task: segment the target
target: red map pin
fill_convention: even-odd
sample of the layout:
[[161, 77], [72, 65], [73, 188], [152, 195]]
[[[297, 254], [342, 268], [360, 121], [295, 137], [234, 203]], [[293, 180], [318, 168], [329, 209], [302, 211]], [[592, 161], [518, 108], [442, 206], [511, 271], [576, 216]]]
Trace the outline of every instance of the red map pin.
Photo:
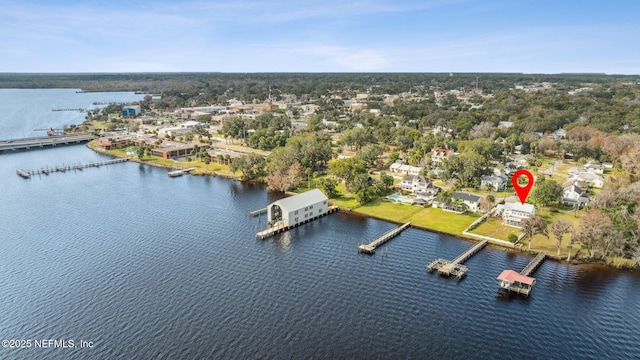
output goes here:
[[[513, 175], [512, 179], [512, 183], [515, 190], [522, 204], [524, 204], [533, 185], [534, 181], [533, 175], [529, 171], [525, 170], [517, 170]], [[524, 186], [520, 186], [518, 183], [518, 179], [522, 174], [528, 178], [528, 183]]]

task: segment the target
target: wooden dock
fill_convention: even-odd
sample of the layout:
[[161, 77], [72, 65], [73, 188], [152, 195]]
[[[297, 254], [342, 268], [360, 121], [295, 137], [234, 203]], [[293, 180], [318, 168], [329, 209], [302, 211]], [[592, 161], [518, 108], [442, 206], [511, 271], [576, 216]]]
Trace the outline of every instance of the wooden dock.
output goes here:
[[430, 273], [436, 269], [440, 275], [448, 276], [453, 275], [460, 279], [466, 275], [468, 269], [463, 263], [486, 246], [489, 240], [483, 240], [456, 258], [452, 261], [441, 259], [436, 259], [426, 266]]
[[521, 275], [526, 276], [530, 276], [542, 263], [546, 258], [546, 255], [542, 253], [538, 253], [538, 254], [520, 273]]
[[176, 177], [181, 176], [192, 171], [196, 169], [195, 167], [191, 167], [193, 168], [181, 169], [180, 169], [168, 172], [168, 175], [171, 177]]
[[374, 253], [376, 248], [391, 239], [398, 235], [403, 231], [410, 226], [411, 222], [408, 222], [397, 228], [392, 229], [384, 234], [377, 238], [369, 244], [361, 244], [358, 246], [359, 252], [371, 255]]
[[504, 270], [497, 278], [500, 290], [505, 290], [509, 292], [513, 292], [527, 296], [529, 296], [536, 281], [536, 279], [530, 276], [543, 262], [546, 258], [546, 255], [542, 253], [538, 253], [538, 255], [532, 260], [529, 263], [520, 273], [512, 270]]
[[268, 209], [269, 208], [265, 207], [257, 210], [251, 211], [249, 213], [250, 216], [255, 217], [259, 216], [265, 213], [267, 213]]
[[287, 231], [291, 229], [307, 223], [329, 214], [339, 211], [339, 206], [331, 205], [333, 206], [329, 206], [327, 212], [306, 220], [300, 223], [294, 225], [288, 226], [283, 224], [279, 224], [256, 233], [256, 239], [262, 240], [283, 232]]
[[44, 167], [37, 169], [26, 170], [24, 169], [17, 169], [16, 174], [26, 179], [30, 179], [34, 175], [44, 174], [47, 175], [53, 172], [65, 172], [68, 170], [81, 170], [85, 168], [93, 167], [97, 167], [109, 165], [117, 163], [127, 162], [130, 159], [126, 158], [117, 158], [103, 161], [91, 162], [82, 164], [65, 165], [50, 167]]

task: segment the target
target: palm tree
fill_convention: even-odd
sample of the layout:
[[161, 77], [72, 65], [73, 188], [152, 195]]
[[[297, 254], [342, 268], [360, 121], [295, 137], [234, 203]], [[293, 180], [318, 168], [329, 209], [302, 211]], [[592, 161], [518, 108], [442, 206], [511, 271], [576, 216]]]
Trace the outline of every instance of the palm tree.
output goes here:
[[522, 231], [529, 240], [528, 243], [528, 249], [531, 250], [531, 245], [532, 237], [538, 233], [542, 234], [548, 238], [548, 232], [547, 225], [539, 216], [534, 216], [529, 218], [522, 221]]
[[559, 219], [551, 224], [550, 228], [552, 233], [556, 239], [556, 244], [558, 251], [558, 256], [560, 256], [560, 252], [562, 240], [563, 236], [572, 229], [571, 224], [567, 221], [563, 219]]

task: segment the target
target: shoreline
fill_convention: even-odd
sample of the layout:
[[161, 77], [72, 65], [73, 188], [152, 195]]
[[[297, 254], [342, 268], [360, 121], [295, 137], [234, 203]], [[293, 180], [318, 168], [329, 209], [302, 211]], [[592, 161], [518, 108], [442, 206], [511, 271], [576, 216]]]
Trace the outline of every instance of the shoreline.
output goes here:
[[[97, 146], [91, 140], [86, 146], [90, 149], [98, 153], [109, 156], [119, 158], [128, 158], [130, 161], [145, 165], [168, 169], [185, 169], [194, 166], [173, 166], [150, 161], [141, 160], [136, 157], [127, 157], [112, 153]], [[543, 252], [547, 258], [554, 261], [571, 265], [585, 265], [597, 264], [605, 266], [612, 269], [628, 271], [639, 271], [640, 267], [632, 268], [621, 268], [612, 266], [601, 260], [593, 260], [581, 258], [568, 261], [563, 257]], [[452, 233], [417, 225], [412, 224], [411, 227], [436, 234], [452, 237], [456, 239], [474, 243], [479, 242], [479, 239], [461, 234]], [[533, 251], [523, 247], [517, 247], [514, 243], [512, 247], [504, 243], [490, 240], [489, 244], [499, 248], [504, 251], [512, 251], [531, 255], [535, 255], [543, 251]], [[401, 225], [398, 221], [364, 213], [359, 212], [351, 208], [339, 207], [339, 212], [361, 216], [391, 223]], [[239, 178], [225, 174], [204, 171], [193, 174], [189, 172], [189, 175], [196, 176], [210, 176], [219, 177], [242, 182]], [[296, 193], [288, 191], [284, 193], [289, 196], [296, 195]]]

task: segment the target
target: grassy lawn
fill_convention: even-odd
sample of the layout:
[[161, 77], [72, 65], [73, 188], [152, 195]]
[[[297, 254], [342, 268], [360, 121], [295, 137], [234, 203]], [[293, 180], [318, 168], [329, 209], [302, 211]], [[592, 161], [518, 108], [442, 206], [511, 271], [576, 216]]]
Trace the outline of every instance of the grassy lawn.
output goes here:
[[490, 237], [502, 240], [508, 241], [508, 236], [512, 233], [516, 235], [516, 236], [520, 236], [521, 232], [518, 228], [507, 226], [502, 224], [501, 219], [491, 217], [487, 220], [471, 231], [469, 232], [476, 234]]

